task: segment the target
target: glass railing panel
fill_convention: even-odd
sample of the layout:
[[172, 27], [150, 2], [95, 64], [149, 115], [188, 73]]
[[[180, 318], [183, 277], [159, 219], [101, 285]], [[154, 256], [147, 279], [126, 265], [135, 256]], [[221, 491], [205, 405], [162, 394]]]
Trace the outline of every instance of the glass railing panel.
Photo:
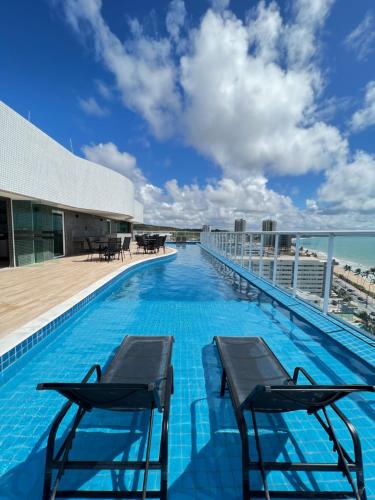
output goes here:
[[372, 336], [375, 336], [375, 236], [358, 236], [354, 234], [350, 236], [335, 236], [334, 252], [335, 262], [333, 269], [333, 283], [328, 312], [333, 315], [348, 322]]
[[[288, 293], [292, 293], [293, 286], [294, 270], [296, 235], [295, 233], [284, 233], [278, 235], [277, 242], [275, 237], [275, 247], [277, 243], [276, 260], [274, 257], [272, 264], [272, 282], [276, 285], [287, 291]], [[274, 256], [275, 254], [275, 248], [274, 250]]]
[[242, 265], [245, 269], [249, 269], [250, 259], [251, 236], [249, 233], [244, 233], [243, 240], [243, 250], [242, 261]]
[[250, 270], [254, 273], [258, 275], [260, 271], [260, 267], [261, 245], [261, 237], [260, 233], [252, 233], [252, 240], [251, 249], [249, 249], [250, 263]]
[[273, 282], [273, 272], [275, 261], [276, 245], [278, 241], [278, 236], [275, 234], [269, 234], [265, 233], [267, 234], [263, 234], [262, 245], [261, 244], [262, 249], [261, 256], [260, 276], [268, 281]]
[[243, 246], [243, 233], [239, 233], [238, 232], [234, 233], [234, 254], [233, 259], [236, 264], [240, 265], [242, 264]]
[[[295, 289], [295, 295], [323, 312], [325, 287], [326, 279], [328, 279], [328, 285], [330, 285], [331, 279], [327, 274], [327, 263], [329, 236], [327, 235], [316, 237], [301, 235], [299, 241], [300, 247], [299, 249], [297, 285]], [[298, 241], [296, 238], [294, 247]]]

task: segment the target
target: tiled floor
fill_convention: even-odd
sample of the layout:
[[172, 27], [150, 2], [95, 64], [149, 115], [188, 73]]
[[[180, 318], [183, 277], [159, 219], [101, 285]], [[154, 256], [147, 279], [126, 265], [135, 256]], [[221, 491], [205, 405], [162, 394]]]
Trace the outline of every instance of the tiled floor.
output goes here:
[[[95, 257], [92, 261], [83, 256], [66, 257], [49, 261], [44, 263], [16, 268], [8, 268], [0, 270], [0, 339], [4, 338], [9, 333], [71, 297], [93, 283], [129, 263], [146, 259], [155, 255], [151, 254], [136, 253], [136, 249], [133, 245], [132, 252], [132, 259], [127, 252], [124, 260], [100, 261]], [[171, 251], [167, 248], [166, 255]]]

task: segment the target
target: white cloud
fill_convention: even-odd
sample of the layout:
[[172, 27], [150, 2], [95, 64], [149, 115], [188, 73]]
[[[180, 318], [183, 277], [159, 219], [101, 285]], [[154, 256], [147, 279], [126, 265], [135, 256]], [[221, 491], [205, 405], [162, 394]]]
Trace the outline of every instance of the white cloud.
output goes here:
[[364, 18], [358, 26], [345, 38], [344, 43], [347, 47], [355, 52], [359, 61], [366, 61], [369, 55], [374, 51], [375, 31], [375, 23], [373, 14], [369, 10], [366, 14]]
[[327, 172], [327, 178], [324, 184], [320, 187], [319, 192], [320, 202], [325, 203], [328, 211], [343, 213], [354, 212], [365, 214], [375, 214], [375, 157], [363, 152], [357, 152], [352, 162], [335, 168]]
[[[185, 7], [181, 0], [173, 0], [167, 16], [170, 38], [149, 38], [140, 30], [133, 30], [133, 38], [123, 43], [111, 31], [101, 14], [101, 2], [97, 0], [88, 6], [83, 0], [71, 0], [64, 4], [67, 19], [75, 30], [82, 28], [89, 33], [95, 44], [97, 54], [114, 75], [126, 105], [141, 113], [157, 137], [165, 137], [171, 134], [182, 135], [183, 139], [218, 164], [226, 176], [237, 179], [269, 171], [279, 174], [303, 174], [312, 170], [318, 171], [329, 168], [347, 154], [347, 144], [337, 129], [322, 122], [314, 121], [315, 102], [321, 86], [320, 73], [313, 61], [316, 54], [315, 34], [328, 15], [332, 0], [299, 0], [296, 4], [293, 23], [284, 24], [277, 5], [261, 3], [245, 23], [228, 11], [207, 11], [198, 27], [189, 31], [189, 47], [179, 61], [172, 57], [172, 39], [178, 38], [185, 16]], [[279, 61], [286, 47], [290, 67], [284, 67]]]
[[125, 105], [141, 114], [150, 125], [153, 132], [157, 137], [164, 137], [170, 133], [173, 126], [174, 116], [179, 110], [179, 97], [175, 89], [176, 70], [171, 61], [171, 45], [169, 39], [153, 39], [144, 37], [140, 31], [129, 44], [123, 44], [106, 23], [101, 14], [102, 0], [67, 0], [60, 3], [64, 11], [67, 21], [80, 37], [91, 37], [94, 43], [96, 55], [113, 74]]
[[79, 106], [83, 111], [89, 115], [100, 117], [103, 117], [108, 115], [109, 113], [108, 109], [99, 105], [97, 101], [92, 97], [86, 98], [88, 99], [81, 98], [78, 100]]
[[112, 97], [112, 91], [110, 87], [100, 80], [95, 80], [95, 84], [97, 92], [98, 92], [101, 97], [107, 100], [110, 100]]
[[218, 11], [222, 11], [228, 8], [230, 3], [230, 0], [210, 0], [211, 5], [214, 10]]
[[202, 188], [195, 184], [180, 186], [175, 178], [170, 180], [162, 187], [156, 186], [149, 182], [137, 164], [136, 158], [128, 153], [120, 150], [112, 143], [85, 146], [83, 150], [85, 157], [90, 160], [116, 170], [131, 179], [135, 184], [137, 197], [144, 205], [144, 216], [147, 223], [174, 225], [178, 227], [200, 227], [205, 223], [209, 223], [216, 227], [232, 229], [234, 219], [240, 217], [247, 219], [249, 229], [259, 229], [261, 221], [268, 217], [276, 218], [280, 229], [290, 230], [303, 229], [327, 229], [369, 227], [367, 214], [375, 211], [375, 159], [361, 152], [352, 164], [342, 166], [329, 176], [319, 195], [319, 200], [306, 199], [306, 210], [300, 210], [293, 203], [290, 197], [279, 194], [267, 186], [267, 179], [261, 175], [249, 177], [238, 183], [232, 179], [225, 177], [215, 183], [210, 181]]
[[[189, 104], [183, 116], [187, 140], [223, 168], [225, 175], [241, 178], [252, 172], [271, 171], [281, 174], [302, 174], [312, 170], [322, 170], [330, 167], [347, 154], [347, 144], [337, 129], [322, 122], [306, 124], [312, 114], [315, 96], [314, 86], [317, 79], [315, 68], [285, 70], [273, 59], [282, 32], [275, 5], [268, 9], [261, 3], [257, 19], [251, 19], [247, 26], [233, 16], [223, 17], [210, 11], [205, 16], [199, 29], [194, 32], [192, 52], [181, 59], [181, 82]], [[249, 53], [249, 46], [256, 39], [255, 55]], [[260, 36], [260, 24], [267, 35]], [[260, 18], [266, 20], [265, 25], [261, 24]]]
[[180, 36], [180, 31], [184, 24], [186, 15], [186, 11], [185, 4], [183, 0], [171, 0], [170, 7], [166, 17], [166, 26], [167, 30], [171, 37], [175, 42], [179, 42]]
[[180, 227], [199, 227], [208, 222], [214, 226], [231, 228], [236, 217], [246, 217], [251, 227], [259, 227], [261, 220], [271, 214], [279, 219], [281, 223], [293, 218], [296, 211], [290, 198], [279, 194], [267, 188], [267, 181], [263, 176], [245, 179], [242, 183], [237, 183], [231, 179], [223, 178], [216, 184], [207, 184], [203, 189], [196, 184], [180, 186], [175, 179], [168, 181], [165, 185], [163, 190], [157, 190], [149, 185], [145, 187], [142, 200], [145, 205], [145, 212], [147, 221], [155, 223], [174, 224]]
[[172, 224], [183, 227], [199, 227], [204, 223], [208, 221], [219, 226], [231, 227], [235, 217], [246, 217], [252, 220], [254, 225], [258, 226], [262, 218], [270, 215], [277, 216], [281, 220], [287, 221], [296, 211], [290, 198], [279, 194], [267, 187], [267, 179], [262, 176], [253, 177], [245, 179], [240, 184], [229, 178], [223, 178], [215, 184], [209, 182], [203, 189], [195, 184], [180, 186], [175, 179], [171, 179], [161, 188], [150, 183], [145, 177], [138, 165], [135, 157], [126, 152], [120, 151], [115, 144], [111, 143], [83, 146], [84, 156], [91, 161], [104, 165], [130, 178], [135, 184], [137, 197], [144, 205], [145, 220], [150, 223]]
[[375, 124], [375, 81], [371, 81], [367, 84], [363, 107], [359, 110], [354, 113], [351, 120], [351, 128], [355, 131], [359, 131], [364, 129], [370, 126]]
[[145, 184], [146, 180], [143, 174], [137, 165], [136, 158], [127, 152], [120, 152], [115, 144], [111, 142], [103, 144], [85, 145], [82, 150], [86, 158], [91, 161], [105, 166], [114, 170], [127, 177], [134, 182], [136, 189], [140, 190], [141, 185]]
[[287, 26], [286, 31], [286, 44], [289, 64], [302, 68], [311, 63], [311, 58], [317, 55], [319, 46], [316, 35], [322, 27], [330, 12], [334, 0], [297, 0], [293, 5], [295, 16], [295, 21]]
[[[186, 12], [182, 0], [175, 0], [171, 3], [166, 20], [168, 33], [167, 37], [145, 35], [140, 24], [134, 21], [125, 42], [112, 32], [101, 13], [101, 1], [67, 0], [62, 5], [68, 22], [81, 38], [94, 42], [96, 56], [113, 75], [124, 104], [141, 115], [157, 139], [175, 135], [215, 162], [220, 169], [222, 177], [201, 187], [194, 184], [180, 186], [173, 178], [162, 187], [152, 185], [146, 180], [134, 159], [111, 143], [84, 147], [86, 156], [123, 172], [136, 182], [139, 195], [145, 206], [146, 221], [192, 227], [208, 222], [217, 225], [230, 227], [235, 216], [243, 216], [256, 226], [263, 217], [277, 215], [281, 227], [330, 227], [338, 223], [342, 227], [360, 219], [361, 212], [371, 210], [371, 189], [367, 187], [363, 196], [355, 185], [351, 205], [341, 198], [347, 195], [343, 178], [366, 169], [353, 166], [365, 163], [371, 173], [374, 164], [367, 159], [348, 163], [349, 150], [347, 141], [336, 128], [316, 117], [324, 84], [319, 65], [321, 50], [318, 34], [329, 14], [332, 0], [295, 0], [291, 21], [285, 22], [276, 2], [260, 2], [244, 22], [227, 9], [228, 1], [214, 2], [214, 9], [208, 9], [196, 27], [187, 29], [185, 20]], [[318, 200], [307, 200], [305, 211], [297, 210], [290, 198], [268, 188], [266, 176], [270, 173], [281, 175], [301, 175], [312, 171], [326, 171], [326, 180], [319, 193]], [[326, 217], [325, 212], [339, 210], [357, 210], [356, 215], [338, 219], [332, 214]], [[367, 183], [371, 186], [372, 176], [368, 173]]]

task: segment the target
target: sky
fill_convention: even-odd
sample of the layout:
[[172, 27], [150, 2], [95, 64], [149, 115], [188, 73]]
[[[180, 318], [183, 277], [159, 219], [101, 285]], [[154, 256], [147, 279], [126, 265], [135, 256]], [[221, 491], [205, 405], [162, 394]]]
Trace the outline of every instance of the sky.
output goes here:
[[194, 228], [210, 223], [214, 228], [231, 229], [235, 218], [246, 218], [249, 229], [259, 229], [261, 219], [272, 217], [278, 221], [278, 229], [375, 229], [375, 5], [373, 0], [283, 0], [277, 1], [233, 0], [121, 0], [1, 0], [0, 5], [0, 99], [74, 153], [120, 172], [132, 179], [136, 187], [137, 197], [144, 205], [144, 222]]

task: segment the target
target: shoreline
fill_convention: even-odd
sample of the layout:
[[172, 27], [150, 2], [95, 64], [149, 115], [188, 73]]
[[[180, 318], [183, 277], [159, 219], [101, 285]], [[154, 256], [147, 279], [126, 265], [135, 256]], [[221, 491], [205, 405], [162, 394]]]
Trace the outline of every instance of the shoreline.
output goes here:
[[[366, 279], [361, 276], [354, 273], [354, 270], [360, 268], [362, 272], [371, 269], [367, 266], [363, 266], [362, 264], [334, 256], [335, 261], [339, 263], [333, 266], [333, 271], [334, 275], [338, 277], [342, 277], [348, 284], [352, 284], [354, 287], [359, 286], [364, 288], [363, 293], [368, 294], [374, 293], [375, 289], [375, 285]], [[323, 252], [304, 247], [307, 250], [311, 253], [316, 253], [318, 257], [323, 260], [327, 261], [327, 254]], [[351, 271], [347, 271], [344, 269], [345, 265], [349, 265], [351, 267]]]
[[[351, 261], [347, 259], [334, 255], [334, 259], [339, 263], [336, 267], [344, 268], [345, 265], [349, 265], [352, 269], [356, 269], [359, 268], [363, 271], [366, 271], [370, 269], [370, 266], [362, 264], [359, 262]], [[304, 249], [309, 251], [311, 253], [316, 253], [318, 257], [319, 258], [323, 260], [327, 260], [327, 255], [325, 252], [303, 246]], [[375, 263], [374, 266], [372, 267], [375, 267]]]

